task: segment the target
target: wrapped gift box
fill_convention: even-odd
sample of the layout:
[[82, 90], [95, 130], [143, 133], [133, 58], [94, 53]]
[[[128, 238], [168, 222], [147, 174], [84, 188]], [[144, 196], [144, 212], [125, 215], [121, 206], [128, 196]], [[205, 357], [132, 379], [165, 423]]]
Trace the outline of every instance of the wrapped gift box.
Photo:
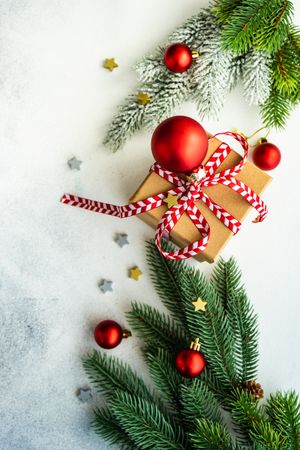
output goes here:
[[[223, 224], [216, 217], [200, 199], [196, 205], [205, 216], [211, 228], [211, 233], [209, 242], [204, 252], [203, 252], [194, 257], [200, 261], [214, 262], [226, 244], [234, 234]], [[241, 222], [243, 221], [252, 208], [252, 207], [242, 196], [225, 186], [219, 185], [202, 189], [210, 198], [221, 206]], [[191, 243], [200, 239], [201, 235], [187, 214], [185, 212], [171, 232], [171, 240], [181, 248]], [[155, 173], [151, 171], [131, 198], [131, 202], [142, 200], [167, 190], [171, 189], [173, 185]], [[250, 162], [246, 162], [244, 168], [236, 177], [253, 189], [256, 194], [260, 195], [272, 179], [269, 175], [258, 168]], [[163, 205], [146, 213], [137, 216], [152, 227], [156, 228], [159, 221], [167, 209], [167, 206]], [[217, 172], [230, 168], [238, 164], [241, 160], [241, 156], [236, 151], [232, 150], [225, 159], [218, 169]], [[216, 138], [210, 138], [209, 143], [208, 152], [204, 164], [211, 156], [220, 145], [220, 141]]]

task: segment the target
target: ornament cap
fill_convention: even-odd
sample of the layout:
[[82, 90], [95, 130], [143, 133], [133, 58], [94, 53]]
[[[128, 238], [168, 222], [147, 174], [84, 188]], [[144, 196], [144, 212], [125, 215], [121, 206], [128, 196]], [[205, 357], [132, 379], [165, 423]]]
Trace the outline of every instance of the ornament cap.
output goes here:
[[267, 138], [265, 137], [261, 137], [258, 141], [257, 145], [261, 145], [260, 144], [268, 142]]
[[198, 50], [194, 49], [192, 51], [192, 59], [194, 60], [200, 58], [202, 55]]
[[197, 351], [199, 351], [201, 346], [200, 340], [199, 338], [195, 338], [195, 340], [193, 340], [190, 344], [190, 349]]
[[186, 177], [189, 182], [194, 183], [201, 180], [201, 179], [206, 177], [206, 172], [204, 166], [201, 166], [196, 169], [190, 174]]
[[124, 339], [128, 339], [127, 338], [132, 336], [132, 335], [131, 331], [127, 330], [128, 329], [123, 329], [122, 332], [122, 336]]

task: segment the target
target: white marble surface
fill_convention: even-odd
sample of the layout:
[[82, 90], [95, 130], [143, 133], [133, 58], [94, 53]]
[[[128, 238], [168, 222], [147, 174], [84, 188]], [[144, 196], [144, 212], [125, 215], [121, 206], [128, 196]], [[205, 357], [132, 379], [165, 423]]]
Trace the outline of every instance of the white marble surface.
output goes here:
[[[100, 144], [105, 130], [117, 105], [135, 84], [136, 78], [131, 66], [142, 55], [164, 39], [171, 30], [207, 3], [199, 0], [150, 0], [143, 2], [136, 0], [4, 0], [0, 3], [0, 55], [1, 231], [0, 376], [0, 450], [76, 450], [105, 449], [106, 445], [88, 427], [92, 405], [79, 403], [74, 393], [78, 387], [88, 384], [79, 357], [94, 346], [90, 331], [101, 318], [114, 318], [122, 323], [131, 299], [142, 300], [159, 307], [160, 303], [151, 285], [144, 255], [144, 241], [153, 235], [152, 230], [135, 218], [123, 222], [61, 205], [58, 201], [63, 192], [72, 192], [121, 204], [125, 202], [143, 178], [151, 161], [149, 147], [150, 133], [143, 132], [133, 138], [122, 152], [113, 155]], [[240, 262], [248, 290], [259, 316], [261, 334], [259, 379], [267, 391], [292, 387], [300, 391], [299, 330], [300, 297], [299, 278], [299, 178], [300, 156], [298, 138], [299, 110], [293, 114], [285, 131], [271, 134], [271, 139], [282, 149], [283, 159], [265, 196], [270, 209], [270, 219], [255, 227], [248, 219], [238, 237], [233, 239], [224, 252], [224, 258], [234, 254]], [[240, 93], [237, 89], [228, 99], [219, 122], [204, 122], [207, 129], [214, 132], [237, 127], [248, 133], [260, 126], [257, 110], [246, 106]], [[138, 371], [145, 371], [138, 349], [139, 340], [132, 338], [118, 347], [113, 353], [131, 361]], [[114, 281], [114, 293], [100, 294], [96, 283], [103, 277]], [[115, 56], [120, 67], [112, 73], [100, 68], [103, 58]], [[130, 245], [120, 249], [113, 240], [114, 232], [128, 232]], [[136, 264], [145, 272], [138, 283], [127, 278], [128, 268]], [[74, 156], [83, 161], [80, 171], [70, 171], [66, 161]], [[179, 112], [196, 117], [194, 106], [187, 104]], [[300, 23], [300, 5], [296, 4], [296, 21]], [[209, 273], [210, 266], [202, 263], [201, 269]]]

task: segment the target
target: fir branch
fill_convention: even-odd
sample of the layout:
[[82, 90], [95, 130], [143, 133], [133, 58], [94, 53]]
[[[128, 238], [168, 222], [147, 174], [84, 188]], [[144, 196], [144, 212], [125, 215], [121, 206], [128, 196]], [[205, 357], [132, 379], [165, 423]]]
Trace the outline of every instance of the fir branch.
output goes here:
[[206, 419], [201, 419], [196, 421], [196, 430], [190, 434], [191, 440], [194, 448], [198, 450], [237, 450], [237, 446], [234, 442], [226, 427], [224, 426]]
[[300, 450], [300, 405], [298, 396], [294, 391], [287, 393], [283, 393], [279, 392], [274, 395], [271, 395], [267, 402], [266, 408], [266, 412], [275, 430], [280, 433], [280, 435], [284, 436], [287, 448], [291, 450]]
[[127, 313], [128, 321], [132, 329], [136, 332], [138, 336], [146, 340], [148, 344], [152, 344], [154, 346], [160, 346], [167, 349], [178, 348], [187, 343], [187, 339], [180, 325], [176, 324], [171, 318], [148, 305], [132, 302], [131, 307], [131, 311]]
[[275, 53], [274, 58], [273, 67], [273, 71], [272, 75], [274, 88], [281, 94], [288, 97], [289, 99], [289, 95], [298, 90], [300, 75], [300, 56], [298, 52], [298, 49], [294, 47], [294, 41], [289, 39], [288, 39], [284, 45]]
[[126, 431], [135, 444], [140, 449], [151, 449], [155, 448], [163, 450], [186, 450], [184, 432], [178, 424], [175, 430], [174, 427], [156, 406], [152, 403], [125, 392], [116, 392], [110, 403], [110, 405], [113, 415]]
[[[162, 301], [176, 321], [184, 325], [186, 324], [184, 313], [184, 307], [181, 300], [181, 289], [178, 283], [179, 282], [179, 278], [188, 277], [190, 269], [187, 264], [181, 261], [171, 260], [167, 260], [159, 251], [153, 239], [146, 243], [146, 254], [147, 260], [150, 270], [150, 276], [154, 286]], [[169, 252], [173, 250], [174, 246], [164, 239], [162, 243], [164, 250]]]
[[259, 105], [267, 100], [270, 94], [271, 88], [271, 81], [270, 58], [266, 53], [262, 52], [250, 51], [245, 56], [245, 60], [242, 77], [243, 81], [245, 97], [250, 105]]
[[266, 127], [271, 128], [282, 128], [284, 127], [289, 116], [291, 111], [291, 102], [287, 99], [281, 94], [273, 87], [271, 94], [267, 100], [261, 106], [261, 113], [263, 118], [263, 122]]
[[[210, 368], [216, 376], [223, 384], [225, 388], [234, 384], [238, 383], [238, 377], [234, 370], [233, 336], [226, 316], [224, 310], [215, 290], [206, 279], [205, 276], [186, 264], [173, 264], [166, 260], [164, 263], [169, 268], [167, 275], [171, 281], [170, 288], [177, 282], [177, 291], [179, 295], [179, 305], [183, 308], [187, 329], [191, 338], [200, 337], [202, 344], [202, 350], [208, 363]], [[198, 298], [200, 297], [207, 301], [207, 309], [205, 314], [195, 311], [192, 301]], [[166, 243], [167, 250], [174, 248], [171, 243]], [[165, 279], [165, 285], [168, 286], [168, 279]], [[158, 278], [155, 283], [159, 283]]]
[[224, 27], [222, 34], [225, 48], [239, 54], [247, 51], [253, 47], [253, 46], [259, 50], [264, 50], [268, 53], [272, 53], [278, 50], [284, 42], [287, 36], [287, 28], [290, 22], [293, 11], [293, 5], [291, 1], [287, 0], [274, 0], [271, 2], [268, 0], [244, 0], [233, 11]]
[[221, 300], [224, 308], [227, 312], [229, 322], [234, 334], [234, 346], [236, 370], [238, 374], [241, 383], [247, 381], [256, 377], [258, 361], [258, 328], [257, 317], [254, 313], [246, 293], [241, 282], [241, 273], [234, 258], [230, 258], [226, 263], [221, 257], [213, 271], [211, 280], [216, 289]]
[[[125, 100], [123, 104], [119, 106], [117, 113], [112, 120], [103, 141], [104, 144], [114, 152], [126, 144], [127, 139], [131, 137], [142, 128], [145, 111], [149, 106], [149, 104], [145, 105], [141, 105], [137, 102], [136, 95], [129, 95]], [[147, 93], [151, 98], [155, 93], [151, 86], [149, 85], [141, 87], [141, 91]]]
[[83, 360], [83, 366], [89, 378], [99, 392], [103, 394], [107, 397], [111, 397], [114, 393], [116, 389], [131, 393], [137, 395], [150, 401], [154, 401], [154, 398], [142, 379], [126, 364], [116, 358], [95, 351], [91, 354], [86, 356]]
[[[206, 38], [199, 49], [202, 56], [196, 63], [191, 74], [191, 81], [193, 85], [193, 97], [196, 103], [199, 114], [201, 118], [208, 117], [217, 118], [223, 106], [226, 96], [232, 87], [232, 83], [235, 77], [230, 74], [234, 68], [232, 52], [226, 52], [222, 51], [222, 45], [221, 41], [220, 30], [215, 22], [212, 26], [203, 28], [202, 33]], [[207, 17], [207, 21], [216, 19], [212, 15]]]
[[127, 433], [118, 423], [111, 413], [109, 409], [105, 408], [94, 410], [95, 417], [91, 423], [91, 425], [96, 434], [100, 435], [102, 437], [112, 445], [117, 445], [122, 450], [132, 450], [134, 443], [130, 438]]
[[212, 10], [215, 15], [216, 15], [218, 22], [222, 24], [226, 24], [228, 21], [231, 15], [238, 6], [240, 6], [243, 0], [214, 0]]
[[227, 310], [228, 306], [228, 302], [232, 295], [240, 292], [242, 287], [241, 280], [241, 272], [234, 258], [232, 257], [226, 262], [221, 256], [213, 269], [211, 277], [211, 282], [216, 290], [219, 297], [225, 310]]
[[251, 394], [246, 391], [240, 390], [232, 390], [232, 399], [228, 406], [230, 410], [233, 423], [236, 431], [242, 440], [247, 441], [252, 438], [250, 437], [254, 427], [260, 423], [265, 420], [263, 410], [259, 404], [257, 400], [252, 397]]
[[179, 414], [181, 405], [179, 400], [180, 392], [179, 388], [182, 382], [182, 377], [175, 368], [174, 362], [175, 360], [175, 355], [162, 348], [157, 348], [155, 354], [148, 352], [146, 355], [147, 364], [149, 368], [151, 378], [157, 388], [162, 394], [164, 399], [167, 403], [169, 408], [172, 410], [173, 414]]
[[220, 407], [220, 402], [208, 388], [204, 381], [201, 379], [196, 379], [187, 384], [182, 384], [180, 387], [180, 395], [182, 410], [182, 416], [188, 428], [194, 427], [194, 420], [203, 418], [215, 422], [222, 423], [222, 419]]

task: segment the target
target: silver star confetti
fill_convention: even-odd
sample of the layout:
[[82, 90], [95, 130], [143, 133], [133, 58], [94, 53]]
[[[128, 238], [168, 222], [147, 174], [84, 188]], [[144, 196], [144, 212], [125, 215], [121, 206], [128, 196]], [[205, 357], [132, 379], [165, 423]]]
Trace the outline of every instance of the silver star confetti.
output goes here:
[[83, 403], [87, 402], [92, 399], [92, 395], [91, 388], [87, 387], [88, 388], [79, 388], [76, 393], [76, 395], [79, 401], [83, 402]]
[[68, 160], [68, 165], [71, 170], [80, 170], [80, 166], [82, 163], [83, 162], [79, 160], [75, 157], [72, 158]]
[[109, 280], [102, 279], [98, 285], [102, 293], [104, 293], [104, 294], [109, 291], [113, 292], [112, 286], [113, 282]]
[[120, 233], [118, 234], [117, 234], [114, 240], [118, 245], [118, 246], [122, 248], [124, 245], [129, 244], [128, 237], [128, 235], [124, 233]]

